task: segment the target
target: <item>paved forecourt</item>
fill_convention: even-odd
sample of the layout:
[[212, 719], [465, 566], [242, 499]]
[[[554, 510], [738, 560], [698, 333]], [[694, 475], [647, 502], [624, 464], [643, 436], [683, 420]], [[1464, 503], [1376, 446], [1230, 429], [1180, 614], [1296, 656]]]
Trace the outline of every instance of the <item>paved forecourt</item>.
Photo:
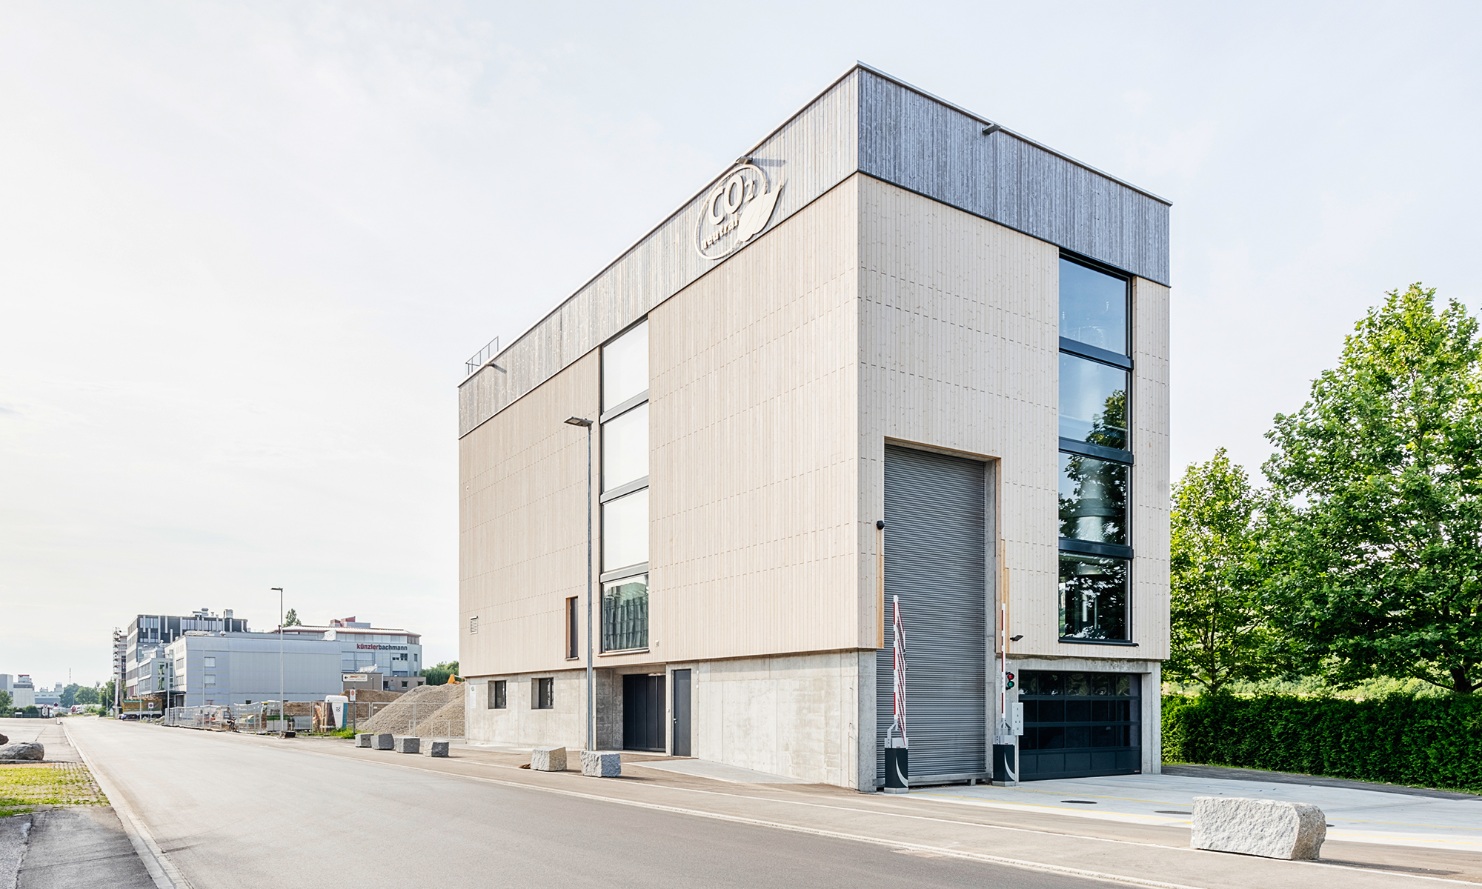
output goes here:
[[[687, 885], [712, 887], [908, 885], [926, 887], [1009, 884], [1036, 889], [1088, 889], [1106, 884], [1073, 875], [1028, 872], [955, 857], [916, 854], [819, 835], [691, 816], [685, 811], [623, 805], [503, 782], [472, 779], [472, 775], [531, 775], [515, 768], [354, 748], [350, 742], [226, 735], [102, 720], [78, 720], [70, 729], [76, 744], [129, 805], [173, 866], [196, 889], [248, 886], [321, 887], [327, 859], [338, 885], [485, 887], [496, 885], [531, 887]], [[539, 773], [564, 787], [579, 789], [618, 785], [642, 791], [643, 779], [597, 780], [570, 773]], [[428, 768], [433, 763], [454, 763], [455, 769]], [[384, 854], [393, 846], [416, 854]]]

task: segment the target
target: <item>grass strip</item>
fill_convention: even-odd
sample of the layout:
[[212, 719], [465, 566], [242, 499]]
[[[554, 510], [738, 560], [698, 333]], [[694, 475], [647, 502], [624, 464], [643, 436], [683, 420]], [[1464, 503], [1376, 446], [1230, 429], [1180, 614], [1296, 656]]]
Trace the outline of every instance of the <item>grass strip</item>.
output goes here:
[[105, 805], [108, 801], [83, 763], [0, 763], [0, 817], [30, 812], [39, 807]]

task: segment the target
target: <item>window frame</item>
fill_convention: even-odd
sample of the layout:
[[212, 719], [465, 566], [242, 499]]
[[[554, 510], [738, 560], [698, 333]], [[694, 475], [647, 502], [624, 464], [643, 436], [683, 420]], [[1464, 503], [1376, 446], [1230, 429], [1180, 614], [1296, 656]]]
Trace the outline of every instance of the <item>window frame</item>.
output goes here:
[[531, 681], [531, 710], [554, 710], [554, 677], [534, 677]]
[[[1058, 436], [1057, 463], [1057, 518], [1059, 501], [1060, 453], [1125, 465], [1127, 475], [1123, 544], [1059, 537], [1057, 545], [1057, 609], [1058, 641], [1068, 644], [1134, 646], [1134, 569], [1134, 501], [1133, 409], [1136, 383], [1133, 355], [1136, 347], [1135, 302], [1135, 276], [1062, 249], [1059, 259], [1122, 281], [1125, 289], [1125, 354], [1099, 347], [1064, 336], [1058, 336], [1058, 353], [1121, 370], [1126, 374], [1124, 448], [1119, 448]], [[1122, 637], [1099, 639], [1067, 635], [1065, 594], [1060, 590], [1059, 567], [1065, 556], [1114, 560], [1123, 563], [1124, 587], [1122, 595]], [[1065, 411], [1057, 390], [1057, 432]], [[1057, 296], [1057, 335], [1061, 315]]]
[[487, 701], [487, 709], [499, 710], [507, 709], [507, 679], [490, 680]]
[[[649, 651], [651, 642], [650, 633], [651, 626], [649, 622], [651, 593], [647, 563], [643, 563], [639, 571], [637, 566], [631, 569], [623, 569], [602, 575], [600, 579], [600, 615], [601, 631], [599, 637], [599, 654], [604, 655], [617, 655]], [[606, 648], [609, 637], [607, 623], [607, 591], [609, 586], [619, 586], [626, 582], [631, 582], [636, 578], [642, 578], [644, 585], [644, 640], [642, 645], [624, 648]]]
[[565, 599], [566, 645], [566, 660], [579, 660], [579, 634], [578, 605], [579, 597], [572, 596]]

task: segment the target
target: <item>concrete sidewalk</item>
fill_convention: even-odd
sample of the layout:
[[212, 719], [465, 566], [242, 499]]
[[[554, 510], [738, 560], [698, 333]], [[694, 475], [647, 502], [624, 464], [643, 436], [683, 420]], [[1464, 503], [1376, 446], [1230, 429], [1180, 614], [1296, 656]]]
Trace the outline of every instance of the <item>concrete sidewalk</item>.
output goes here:
[[[0, 887], [22, 889], [82, 889], [86, 887], [105, 887], [121, 889], [153, 889], [157, 885], [138, 857], [131, 840], [111, 805], [40, 806], [33, 812], [0, 819]], [[0, 731], [14, 741], [39, 741], [45, 746], [45, 762], [81, 763], [80, 755], [56, 720], [0, 719]], [[4, 768], [31, 768], [30, 764], [0, 765]]]
[[[1133, 818], [1085, 818], [1048, 806], [1001, 807], [938, 797], [939, 791], [920, 791], [905, 797], [865, 794], [815, 785], [739, 783], [734, 775], [703, 777], [704, 768], [676, 770], [668, 760], [645, 757], [625, 763], [623, 779], [588, 779], [575, 772], [543, 773], [520, 769], [528, 754], [458, 745], [446, 761], [355, 748], [348, 742], [306, 740], [298, 749], [373, 762], [385, 767], [422, 769], [506, 785], [577, 796], [605, 803], [649, 808], [882, 845], [905, 854], [954, 857], [1148, 887], [1214, 889], [1282, 889], [1344, 883], [1344, 889], [1436, 885], [1437, 881], [1482, 885], [1482, 854], [1461, 848], [1424, 848], [1335, 840], [1325, 845], [1323, 862], [1287, 862], [1190, 850], [1187, 824], [1149, 823]], [[282, 743], [228, 738], [224, 742]]]
[[1370, 789], [1379, 785], [1350, 786], [1330, 781], [1320, 785], [1183, 775], [1129, 775], [1108, 777], [1027, 782], [1016, 787], [960, 786], [914, 790], [909, 797], [1004, 809], [1052, 812], [1070, 817], [1189, 828], [1193, 798], [1200, 796], [1222, 796], [1310, 803], [1322, 809], [1328, 821], [1328, 841], [1394, 845], [1482, 853], [1482, 798], [1463, 794], [1392, 792]]

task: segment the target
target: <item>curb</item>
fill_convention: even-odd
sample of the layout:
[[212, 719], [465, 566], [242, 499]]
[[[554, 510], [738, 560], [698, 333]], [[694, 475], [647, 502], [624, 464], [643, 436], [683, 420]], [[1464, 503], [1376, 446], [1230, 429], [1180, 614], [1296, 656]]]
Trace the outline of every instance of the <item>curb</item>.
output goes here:
[[165, 855], [141, 820], [136, 815], [123, 793], [74, 740], [69, 727], [63, 722], [63, 729], [69, 743], [77, 753], [89, 770], [118, 816], [138, 857], [158, 889], [192, 889], [191, 884]]

